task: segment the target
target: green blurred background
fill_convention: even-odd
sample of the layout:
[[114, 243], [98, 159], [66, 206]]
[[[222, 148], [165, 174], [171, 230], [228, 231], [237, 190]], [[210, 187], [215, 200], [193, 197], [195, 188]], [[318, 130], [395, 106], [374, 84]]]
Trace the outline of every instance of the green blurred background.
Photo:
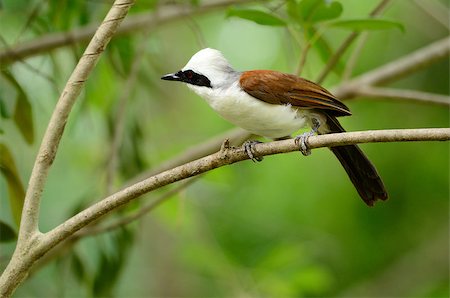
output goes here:
[[[208, 173], [142, 219], [115, 231], [78, 241], [38, 267], [16, 292], [16, 297], [403, 297], [449, 297], [449, 146], [447, 142], [367, 144], [360, 145], [377, 167], [391, 198], [369, 209], [360, 199], [339, 163], [328, 149], [315, 150], [308, 158], [295, 153], [272, 156], [257, 164], [247, 161], [218, 169]], [[106, 191], [106, 172], [120, 97], [130, 76], [133, 62], [138, 58], [136, 79], [127, 98], [124, 131], [114, 185], [118, 189], [127, 181], [198, 144], [233, 127], [212, 111], [206, 103], [182, 85], [160, 81], [161, 75], [180, 69], [195, 52], [205, 46], [220, 49], [236, 69], [271, 69], [294, 73], [298, 64], [301, 48], [292, 34], [302, 37], [299, 27], [265, 26], [236, 17], [226, 18], [227, 7], [114, 38], [92, 74], [71, 115], [43, 195], [40, 223], [41, 231], [48, 231], [82, 208], [102, 198]], [[2, 67], [0, 94], [2, 116], [0, 141], [11, 153], [22, 184], [26, 186], [40, 142], [60, 92], [85, 47], [83, 43], [62, 48]], [[3, 0], [0, 12], [1, 23], [0, 32], [4, 48], [54, 32], [69, 32], [86, 24], [101, 22], [112, 1], [101, 0], [47, 1]], [[440, 5], [449, 10], [448, 1], [423, 0], [419, 1], [393, 1], [382, 17], [401, 23], [406, 30], [371, 30], [353, 74], [363, 73], [447, 36], [448, 30], [422, 9], [422, 5]], [[347, 130], [440, 127], [449, 127], [449, 110], [444, 106], [381, 99], [371, 100], [359, 99], [346, 102], [354, 115], [340, 120]], [[390, 86], [444, 94], [449, 94], [449, 62], [448, 58], [396, 82]], [[343, 8], [342, 19], [365, 18], [380, 1], [339, 0]], [[21, 100], [29, 103], [34, 139], [28, 141], [12, 116], [15, 106]], [[17, 230], [11, 210], [11, 196], [4, 176], [0, 180], [0, 220]], [[324, 60], [314, 46], [309, 53], [302, 76], [315, 80], [324, 66]], [[323, 84], [331, 89], [342, 81], [342, 72], [353, 50], [354, 44]], [[268, 11], [271, 7], [280, 18], [286, 16], [284, 1], [256, 2], [242, 7]], [[133, 212], [171, 186], [132, 203], [109, 218], [118, 218]], [[334, 51], [350, 31], [327, 29], [323, 36]], [[155, 10], [168, 1], [137, 1], [129, 15]], [[5, 267], [16, 245], [14, 241], [1, 244], [1, 270]], [[170, 1], [176, 8], [190, 1]], [[205, 0], [189, 3], [194, 6], [209, 3]]]

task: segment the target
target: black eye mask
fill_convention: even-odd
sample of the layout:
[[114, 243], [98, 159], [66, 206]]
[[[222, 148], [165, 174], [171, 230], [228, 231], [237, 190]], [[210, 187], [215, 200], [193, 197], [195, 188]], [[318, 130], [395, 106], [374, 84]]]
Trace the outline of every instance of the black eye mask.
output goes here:
[[205, 76], [197, 73], [191, 70], [188, 70], [182, 71], [181, 70], [175, 74], [179, 79], [181, 81], [190, 84], [198, 86], [202, 86], [212, 88], [210, 80]]

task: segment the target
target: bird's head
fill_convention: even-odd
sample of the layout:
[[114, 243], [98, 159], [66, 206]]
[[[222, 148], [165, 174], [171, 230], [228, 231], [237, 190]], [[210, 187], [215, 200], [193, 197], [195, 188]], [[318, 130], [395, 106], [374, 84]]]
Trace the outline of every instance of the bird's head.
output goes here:
[[219, 88], [230, 84], [235, 81], [236, 72], [225, 58], [220, 51], [209, 48], [205, 48], [194, 54], [185, 66], [179, 71], [175, 73], [165, 75], [160, 79], [167, 80], [185, 82], [190, 88], [196, 89], [196, 87]]

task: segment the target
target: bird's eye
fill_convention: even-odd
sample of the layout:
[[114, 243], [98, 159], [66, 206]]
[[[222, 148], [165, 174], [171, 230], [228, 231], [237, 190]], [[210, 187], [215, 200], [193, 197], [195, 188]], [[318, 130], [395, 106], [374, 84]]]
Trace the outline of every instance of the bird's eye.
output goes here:
[[186, 76], [188, 79], [192, 79], [193, 77], [193, 71], [189, 70], [185, 72]]

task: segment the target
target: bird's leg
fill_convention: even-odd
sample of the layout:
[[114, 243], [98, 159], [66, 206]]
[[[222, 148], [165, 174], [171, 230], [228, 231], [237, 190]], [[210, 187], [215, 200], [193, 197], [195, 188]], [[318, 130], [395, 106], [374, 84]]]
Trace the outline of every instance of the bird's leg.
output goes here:
[[254, 162], [259, 162], [263, 160], [263, 157], [256, 156], [254, 148], [254, 145], [257, 144], [262, 143], [262, 142], [254, 140], [248, 140], [242, 145], [244, 150], [250, 159]]
[[306, 143], [309, 137], [317, 133], [320, 126], [320, 121], [316, 118], [312, 118], [311, 123], [312, 121], [312, 130], [310, 131], [297, 136], [294, 141], [297, 146], [299, 146], [300, 152], [305, 156], [311, 155], [311, 151], [308, 147]]

